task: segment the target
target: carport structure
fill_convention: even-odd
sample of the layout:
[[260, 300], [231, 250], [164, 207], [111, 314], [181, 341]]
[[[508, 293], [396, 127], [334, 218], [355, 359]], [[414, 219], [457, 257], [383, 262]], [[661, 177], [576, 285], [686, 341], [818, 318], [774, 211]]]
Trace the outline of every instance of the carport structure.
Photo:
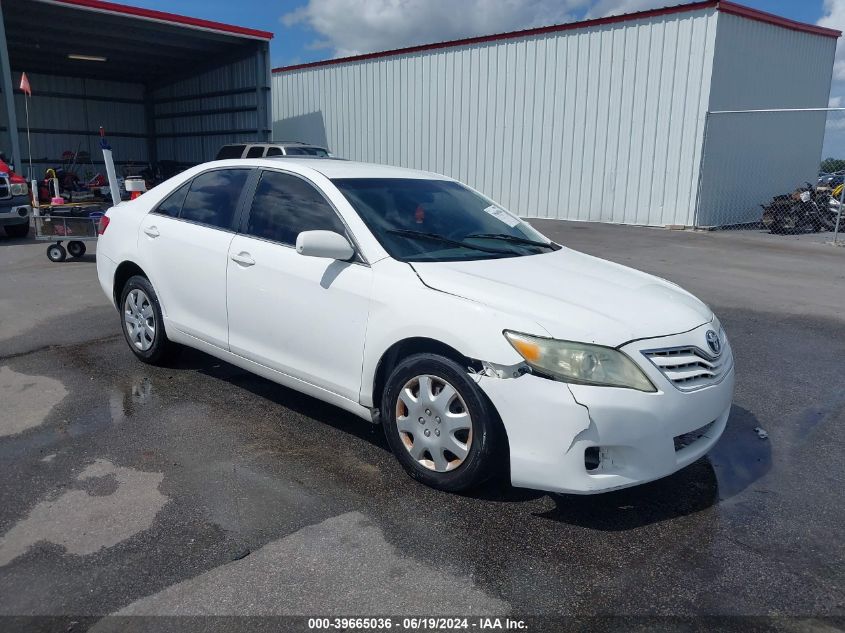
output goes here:
[[31, 149], [34, 176], [39, 177], [47, 166], [61, 165], [63, 154], [89, 152], [93, 166], [101, 162], [97, 137], [100, 126], [105, 127], [119, 165], [143, 165], [167, 160], [186, 166], [212, 159], [221, 144], [239, 141], [270, 139], [270, 110], [269, 42], [273, 33], [97, 0], [3, 0], [0, 24], [1, 87], [3, 95], [0, 117], [0, 149], [8, 153], [20, 172], [27, 173], [29, 149], [27, 142], [24, 95], [19, 88], [22, 71], [27, 73], [32, 91], [29, 106]]

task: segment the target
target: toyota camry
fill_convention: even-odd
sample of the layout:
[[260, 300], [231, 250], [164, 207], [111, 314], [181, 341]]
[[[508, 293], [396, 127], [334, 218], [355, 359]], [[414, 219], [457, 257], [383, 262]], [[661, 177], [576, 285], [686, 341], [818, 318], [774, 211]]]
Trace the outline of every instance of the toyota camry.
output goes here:
[[162, 364], [181, 346], [189, 346], [382, 425], [392, 452], [412, 478], [448, 492], [472, 488], [495, 473], [507, 473], [514, 486], [570, 493], [595, 493], [634, 485], [669, 475], [701, 457], [719, 440], [729, 417], [734, 385], [733, 355], [723, 328], [708, 306], [671, 282], [559, 245], [486, 196], [449, 177], [408, 169], [327, 159], [272, 158], [217, 161], [193, 167], [138, 198], [109, 210], [101, 222], [96, 264], [101, 287], [117, 308], [128, 347], [143, 363]]

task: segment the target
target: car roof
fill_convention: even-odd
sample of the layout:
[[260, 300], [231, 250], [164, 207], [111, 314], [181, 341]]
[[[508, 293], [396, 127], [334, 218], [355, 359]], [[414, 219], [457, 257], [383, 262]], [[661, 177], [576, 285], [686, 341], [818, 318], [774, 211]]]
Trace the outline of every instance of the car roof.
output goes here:
[[214, 162], [231, 166], [238, 166], [242, 167], [246, 164], [258, 167], [275, 168], [293, 167], [292, 171], [306, 175], [310, 172], [316, 172], [330, 179], [345, 178], [394, 178], [452, 180], [445, 176], [429, 172], [393, 166], [328, 158], [300, 157], [281, 157], [246, 159], [233, 159]]

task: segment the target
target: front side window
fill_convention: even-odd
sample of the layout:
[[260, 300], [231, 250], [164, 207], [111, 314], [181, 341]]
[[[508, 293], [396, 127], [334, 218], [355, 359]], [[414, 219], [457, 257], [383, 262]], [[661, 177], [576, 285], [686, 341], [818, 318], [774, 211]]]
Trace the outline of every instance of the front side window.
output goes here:
[[492, 202], [457, 182], [441, 180], [392, 178], [347, 178], [332, 181], [359, 214], [382, 245], [393, 258], [403, 261], [447, 261], [522, 256], [548, 252], [560, 248], [529, 225]]
[[295, 245], [297, 236], [303, 231], [316, 230], [326, 230], [345, 234], [345, 227], [334, 210], [320, 193], [312, 185], [301, 178], [275, 171], [265, 171], [261, 177], [252, 204], [246, 228], [246, 234], [290, 245]]
[[244, 185], [249, 174], [249, 169], [221, 169], [203, 173], [195, 177], [192, 182], [182, 207], [180, 218], [220, 228], [231, 229], [238, 202]]
[[263, 156], [264, 152], [264, 146], [253, 146], [249, 148], [247, 153], [246, 158], [259, 158]]
[[272, 146], [268, 148], [266, 155], [267, 157], [282, 156], [283, 154], [281, 148], [277, 147], [272, 147]]

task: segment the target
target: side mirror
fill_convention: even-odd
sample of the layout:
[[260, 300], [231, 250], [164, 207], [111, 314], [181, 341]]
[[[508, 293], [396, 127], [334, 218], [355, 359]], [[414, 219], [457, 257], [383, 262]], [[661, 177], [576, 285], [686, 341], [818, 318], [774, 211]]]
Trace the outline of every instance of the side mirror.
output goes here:
[[296, 244], [296, 250], [300, 255], [346, 261], [352, 259], [355, 253], [354, 249], [345, 236], [335, 232], [319, 230], [301, 232], [297, 237]]

